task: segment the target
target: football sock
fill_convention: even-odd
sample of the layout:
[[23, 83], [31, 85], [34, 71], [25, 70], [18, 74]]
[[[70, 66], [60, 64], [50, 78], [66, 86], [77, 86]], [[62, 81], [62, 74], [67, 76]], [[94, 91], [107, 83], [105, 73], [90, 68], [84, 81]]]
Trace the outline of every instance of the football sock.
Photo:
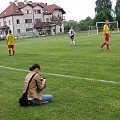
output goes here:
[[13, 56], [15, 54], [15, 50], [13, 50]]
[[75, 45], [75, 41], [73, 41], [74, 46]]
[[9, 54], [10, 56], [11, 54], [11, 50], [8, 50]]
[[101, 49], [106, 43], [105, 41], [101, 46]]
[[108, 51], [109, 49], [109, 44], [106, 44], [107, 48]]

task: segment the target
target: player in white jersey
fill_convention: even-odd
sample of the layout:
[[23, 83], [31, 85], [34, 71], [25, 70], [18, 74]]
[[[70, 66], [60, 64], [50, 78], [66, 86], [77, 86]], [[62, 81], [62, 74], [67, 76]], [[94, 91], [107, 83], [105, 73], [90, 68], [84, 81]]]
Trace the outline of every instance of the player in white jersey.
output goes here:
[[70, 44], [71, 46], [72, 44], [75, 45], [74, 37], [75, 33], [72, 27], [71, 28], [69, 31], [70, 39], [71, 39]]

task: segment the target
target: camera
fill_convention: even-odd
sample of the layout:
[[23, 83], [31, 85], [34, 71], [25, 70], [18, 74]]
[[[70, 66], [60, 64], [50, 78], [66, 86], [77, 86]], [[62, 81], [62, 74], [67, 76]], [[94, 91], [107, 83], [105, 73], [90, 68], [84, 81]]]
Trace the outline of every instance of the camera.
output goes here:
[[41, 81], [46, 80], [46, 78], [41, 78]]

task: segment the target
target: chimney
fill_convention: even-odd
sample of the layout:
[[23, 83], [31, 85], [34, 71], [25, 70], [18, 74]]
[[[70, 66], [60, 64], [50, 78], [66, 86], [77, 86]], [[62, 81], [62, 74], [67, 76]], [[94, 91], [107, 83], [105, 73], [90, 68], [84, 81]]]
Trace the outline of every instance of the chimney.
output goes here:
[[48, 5], [49, 4], [45, 3], [46, 7], [46, 12], [48, 13], [49, 12], [48, 9]]
[[27, 0], [24, 0], [24, 4], [27, 4]]
[[12, 0], [11, 2], [8, 3], [11, 4], [12, 4]]
[[16, 6], [18, 6], [18, 0], [13, 1], [15, 2]]
[[32, 1], [30, 1], [27, 3], [32, 4]]

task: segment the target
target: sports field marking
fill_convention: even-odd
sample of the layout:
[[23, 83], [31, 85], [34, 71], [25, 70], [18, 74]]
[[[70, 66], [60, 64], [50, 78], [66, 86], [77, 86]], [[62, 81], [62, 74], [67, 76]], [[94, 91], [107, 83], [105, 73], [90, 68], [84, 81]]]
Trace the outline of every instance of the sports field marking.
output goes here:
[[[104, 80], [91, 78], [87, 78], [74, 76], [64, 75], [60, 74], [48, 73], [42, 72], [42, 74], [44, 74], [52, 76], [62, 77], [66, 78], [77, 79], [89, 81], [92, 81], [105, 83], [118, 84], [120, 84], [120, 82], [112, 81]], [[6, 69], [18, 71], [29, 72], [29, 70], [26, 70], [15, 68], [10, 67], [0, 66], [1, 69]]]

